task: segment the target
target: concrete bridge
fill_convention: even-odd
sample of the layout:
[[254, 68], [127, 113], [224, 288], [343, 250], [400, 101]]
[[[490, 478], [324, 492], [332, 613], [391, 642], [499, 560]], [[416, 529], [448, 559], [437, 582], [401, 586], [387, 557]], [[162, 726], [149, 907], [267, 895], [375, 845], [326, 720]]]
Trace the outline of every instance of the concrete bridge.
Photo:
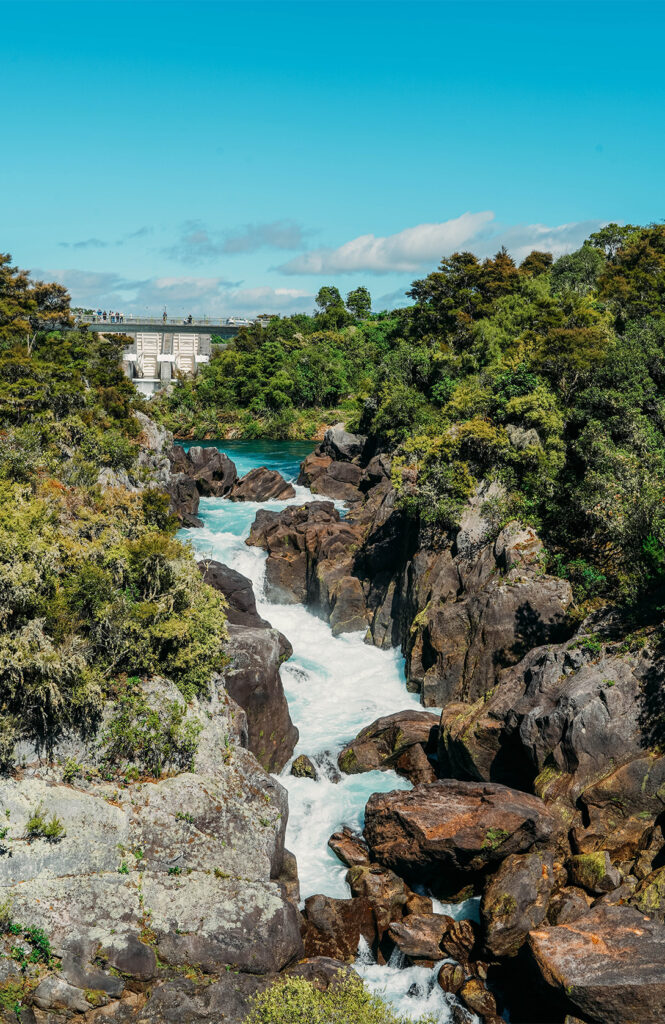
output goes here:
[[197, 374], [200, 365], [209, 362], [213, 335], [227, 340], [236, 335], [240, 327], [255, 322], [266, 323], [266, 318], [251, 321], [239, 318], [188, 318], [184, 321], [180, 318], [117, 317], [107, 314], [107, 318], [96, 316], [80, 316], [79, 321], [87, 324], [89, 331], [106, 334], [119, 333], [131, 336], [133, 340], [123, 354], [123, 368], [141, 393], [149, 396], [172, 380], [177, 372], [190, 376]]

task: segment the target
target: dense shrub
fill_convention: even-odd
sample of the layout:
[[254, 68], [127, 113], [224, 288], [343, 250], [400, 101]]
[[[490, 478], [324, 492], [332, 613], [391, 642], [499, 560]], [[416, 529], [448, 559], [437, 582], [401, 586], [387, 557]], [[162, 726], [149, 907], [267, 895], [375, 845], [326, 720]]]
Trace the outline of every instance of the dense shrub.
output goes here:
[[[133, 412], [144, 404], [122, 372], [119, 356], [125, 341], [76, 331], [44, 333], [43, 294], [0, 256], [0, 770], [11, 768], [14, 744], [18, 738], [28, 737], [49, 752], [63, 730], [94, 731], [106, 699], [116, 696], [114, 680], [124, 676], [169, 676], [186, 698], [206, 692], [212, 671], [222, 666], [226, 622], [222, 596], [203, 583], [191, 551], [175, 539], [176, 522], [169, 512], [169, 498], [153, 487], [136, 494], [117, 487], [103, 494], [97, 482], [102, 469], [128, 470], [139, 480], [143, 474], [137, 463], [139, 426]], [[147, 769], [191, 763], [193, 737], [174, 709], [163, 724], [169, 736], [170, 756], [157, 744], [136, 754]], [[137, 704], [134, 726], [127, 720], [127, 743], [150, 731], [151, 714]], [[58, 326], [69, 321], [62, 294], [56, 287], [48, 302]]]
[[[304, 979], [292, 978], [278, 983], [256, 997], [252, 1011], [246, 1019], [244, 1024], [414, 1024], [412, 1018], [406, 1018], [392, 1011], [382, 1000], [366, 991], [358, 978], [353, 975], [341, 981], [334, 981], [324, 992]], [[435, 1024], [434, 1018], [420, 1018], [419, 1024]]]

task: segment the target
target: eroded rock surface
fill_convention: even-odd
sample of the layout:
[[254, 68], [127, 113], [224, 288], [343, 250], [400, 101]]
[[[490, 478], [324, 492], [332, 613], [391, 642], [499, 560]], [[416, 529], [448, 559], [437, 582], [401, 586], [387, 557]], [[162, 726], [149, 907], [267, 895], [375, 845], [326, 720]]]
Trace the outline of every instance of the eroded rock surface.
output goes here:
[[249, 736], [248, 747], [267, 771], [279, 771], [292, 756], [299, 734], [291, 719], [279, 671], [279, 667], [286, 652], [284, 647], [285, 637], [273, 628], [230, 625], [226, 652], [231, 662], [224, 671], [225, 686], [232, 697], [246, 711]]
[[533, 930], [529, 936], [529, 946], [542, 977], [572, 1013], [580, 1012], [584, 1018], [598, 1024], [660, 1024], [665, 1013], [665, 927], [630, 907], [620, 906], [598, 906], [571, 923]]
[[461, 875], [481, 875], [511, 854], [525, 852], [548, 841], [557, 828], [557, 821], [540, 798], [498, 785], [442, 780], [406, 792], [400, 791], [370, 796], [366, 809], [364, 834], [374, 858], [404, 876], [439, 887]]
[[[288, 811], [286, 793], [276, 780], [264, 772], [247, 748], [246, 715], [228, 695], [219, 677], [214, 677], [209, 698], [191, 701], [186, 720], [200, 730], [193, 769], [157, 779], [145, 777], [128, 762], [117, 779], [105, 764], [103, 736], [114, 711], [108, 704], [98, 733], [85, 741], [76, 736], [64, 737], [56, 749], [54, 762], [43, 762], [30, 744], [22, 743], [18, 753], [22, 766], [19, 777], [2, 780], [0, 797], [7, 816], [2, 896], [11, 900], [13, 920], [45, 930], [56, 955], [56, 981], [40, 981], [40, 1006], [68, 1006], [70, 1011], [92, 1010], [85, 990], [100, 990], [110, 999], [121, 997], [117, 1012], [133, 1014], [110, 967], [142, 984], [156, 977], [158, 956], [164, 970], [188, 966], [214, 975], [224, 973], [229, 966], [257, 974], [275, 973], [302, 954], [299, 914], [275, 881], [284, 863], [284, 833]], [[60, 839], [26, 838], [26, 821], [40, 807], [48, 821], [55, 815], [65, 831]], [[158, 710], [184, 701], [178, 690], [166, 680], [153, 680], [144, 688], [148, 701]]]
[[193, 480], [200, 495], [220, 497], [227, 496], [237, 479], [237, 473], [235, 465], [229, 457], [214, 447], [208, 446], [191, 446], [186, 453], [182, 446], [174, 445], [169, 453], [172, 472], [185, 474]]
[[434, 769], [428, 759], [428, 754], [436, 753], [439, 720], [438, 716], [425, 712], [403, 711], [379, 719], [363, 729], [354, 740], [339, 753], [338, 762], [340, 769], [347, 774], [355, 774], [368, 771], [393, 769], [408, 778], [415, 785], [433, 781], [436, 777]]
[[244, 501], [263, 502], [273, 500], [286, 500], [295, 496], [295, 488], [283, 478], [279, 472], [265, 467], [256, 467], [234, 483], [228, 494], [229, 499], [233, 501]]

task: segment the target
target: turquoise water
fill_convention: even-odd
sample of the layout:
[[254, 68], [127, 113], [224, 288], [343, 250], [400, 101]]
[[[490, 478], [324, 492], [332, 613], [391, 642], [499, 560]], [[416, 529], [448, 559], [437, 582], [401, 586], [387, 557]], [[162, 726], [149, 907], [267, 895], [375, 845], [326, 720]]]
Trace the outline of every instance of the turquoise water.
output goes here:
[[215, 440], [211, 441], [195, 441], [181, 445], [187, 451], [191, 446], [215, 447], [229, 456], [236, 464], [238, 475], [243, 476], [253, 468], [260, 466], [278, 470], [288, 480], [295, 480], [298, 475], [301, 461], [317, 447], [315, 442], [258, 440], [254, 441], [238, 441]]

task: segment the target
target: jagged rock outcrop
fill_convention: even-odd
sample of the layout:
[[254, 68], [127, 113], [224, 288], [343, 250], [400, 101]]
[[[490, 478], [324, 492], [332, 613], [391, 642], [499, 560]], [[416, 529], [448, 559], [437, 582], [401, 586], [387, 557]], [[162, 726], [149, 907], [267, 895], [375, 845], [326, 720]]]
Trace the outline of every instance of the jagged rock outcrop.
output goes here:
[[297, 483], [308, 486], [313, 493], [354, 504], [362, 500], [360, 486], [364, 473], [362, 458], [367, 438], [350, 433], [345, 430], [344, 424], [339, 423], [326, 430], [322, 444], [303, 461]]
[[200, 495], [207, 496], [226, 497], [238, 478], [235, 465], [229, 457], [214, 447], [208, 446], [191, 446], [187, 452], [181, 445], [174, 445], [168, 452], [172, 473], [183, 473], [194, 481]]
[[278, 471], [262, 467], [257, 467], [235, 482], [227, 494], [231, 501], [244, 501], [263, 502], [273, 500], [287, 500], [295, 496], [295, 488], [281, 476]]
[[581, 1013], [586, 1020], [599, 1024], [661, 1024], [665, 1011], [665, 927], [630, 907], [600, 905], [571, 923], [532, 930], [529, 936], [529, 947], [541, 976], [561, 1002], [562, 1007], [572, 1013]]
[[349, 963], [356, 959], [361, 935], [372, 946], [376, 940], [376, 926], [369, 902], [363, 898], [345, 899], [338, 899], [318, 894], [310, 897], [305, 901], [303, 931], [303, 940], [306, 956], [311, 957], [328, 957]]
[[292, 756], [299, 734], [291, 719], [278, 668], [287, 652], [284, 647], [285, 638], [280, 632], [271, 628], [230, 625], [226, 652], [230, 663], [224, 670], [225, 686], [231, 696], [246, 711], [248, 723], [248, 747], [267, 771], [280, 771]]
[[[39, 980], [39, 1001], [44, 1008], [63, 1004], [92, 1012], [88, 989], [103, 990], [111, 1000], [121, 995], [114, 969], [128, 979], [134, 993], [157, 976], [157, 956], [161, 977], [184, 966], [222, 977], [230, 965], [253, 974], [272, 974], [302, 954], [298, 913], [276, 882], [284, 862], [284, 833], [288, 811], [286, 791], [260, 767], [248, 749], [246, 715], [227, 694], [220, 677], [213, 677], [209, 699], [192, 700], [185, 717], [197, 740], [194, 769], [147, 780], [130, 759], [115, 769], [106, 759], [105, 737], [114, 714], [114, 704], [107, 704], [97, 733], [85, 740], [76, 735], [64, 736], [48, 762], [26, 741], [17, 749], [22, 771], [0, 785], [2, 805], [7, 815], [3, 845], [10, 855], [3, 858], [3, 898], [9, 898], [13, 920], [45, 930], [58, 960], [50, 972], [56, 981]], [[144, 695], [162, 718], [173, 705], [185, 706], [180, 692], [165, 679], [144, 684]], [[38, 807], [49, 822], [54, 815], [64, 830], [59, 838], [27, 837], [26, 822]], [[118, 1019], [138, 1008], [124, 1004], [118, 1010]]]
[[178, 519], [183, 527], [200, 527], [204, 524], [198, 515], [200, 495], [194, 481], [184, 473], [172, 473], [165, 488], [170, 498], [170, 510]]
[[406, 777], [415, 785], [434, 781], [436, 777], [434, 769], [427, 756], [436, 753], [439, 721], [438, 716], [426, 712], [404, 711], [380, 718], [362, 730], [355, 739], [339, 753], [338, 762], [340, 769], [347, 774], [355, 774], [378, 769], [383, 770], [392, 769]]
[[530, 931], [540, 925], [545, 919], [554, 887], [565, 881], [566, 874], [561, 864], [556, 865], [552, 851], [539, 851], [525, 854], [511, 855], [502, 863], [485, 890], [481, 904], [481, 918], [485, 944], [492, 957], [515, 956], [524, 944]]
[[251, 580], [220, 562], [213, 560], [203, 560], [198, 563], [205, 581], [225, 595], [228, 603], [229, 638], [226, 649], [229, 664], [224, 673], [226, 689], [246, 712], [248, 722], [249, 748], [268, 771], [279, 771], [291, 757], [298, 738], [298, 731], [292, 723], [279, 671], [280, 664], [291, 655], [292, 649], [288, 639], [258, 615]]
[[267, 579], [275, 599], [305, 601], [329, 619], [335, 633], [364, 629], [374, 644], [385, 647], [401, 644], [406, 656], [409, 687], [421, 692], [424, 705], [441, 706], [452, 701], [475, 700], [493, 687], [502, 668], [518, 662], [533, 646], [562, 639], [571, 632], [566, 615], [572, 599], [569, 582], [543, 573], [541, 542], [533, 531], [510, 522], [494, 540], [488, 539], [489, 525], [481, 512], [486, 502], [496, 496], [497, 485], [481, 485], [463, 514], [460, 530], [437, 537], [402, 512], [391, 479], [390, 458], [377, 453], [364, 465], [364, 453], [350, 461], [334, 456], [334, 447], [321, 445], [303, 464], [300, 481], [321, 493], [343, 498], [348, 496], [328, 486], [333, 474], [354, 472], [351, 511], [342, 519], [333, 508], [319, 501], [257, 518], [248, 542], [268, 550]]
[[447, 915], [431, 913], [409, 915], [399, 922], [390, 925], [389, 936], [400, 951], [413, 963], [425, 966], [432, 966], [444, 957], [449, 956], [462, 963], [469, 963], [476, 941], [475, 926], [468, 920], [456, 921]]
[[374, 859], [406, 878], [431, 885], [440, 890], [447, 885], [453, 886], [464, 877], [467, 881], [479, 878], [511, 854], [526, 852], [533, 847], [541, 847], [553, 837], [558, 827], [558, 821], [539, 798], [500, 785], [442, 780], [410, 790], [371, 795], [366, 807], [364, 835]]
[[266, 568], [266, 592], [269, 599], [284, 603], [305, 603], [317, 606], [323, 604], [330, 609], [330, 619], [334, 634], [367, 627], [364, 599], [360, 582], [348, 576], [347, 571], [351, 566], [353, 545], [358, 543], [362, 530], [341, 518], [331, 502], [314, 502], [298, 506], [290, 506], [280, 512], [259, 510], [246, 543], [264, 548], [268, 553]]
[[205, 559], [198, 562], [199, 567], [206, 583], [210, 585], [223, 594], [227, 601], [228, 606], [226, 612], [228, 622], [235, 625], [251, 627], [262, 627], [269, 628], [270, 624], [259, 616], [256, 606], [256, 601], [251, 580], [236, 570], [214, 559]]
[[569, 643], [532, 649], [520, 663], [500, 674], [497, 686], [488, 700], [447, 706], [442, 713], [439, 758], [442, 773], [511, 783], [534, 791], [565, 809], [574, 832], [575, 853], [606, 849], [618, 860], [627, 860], [645, 845], [649, 830], [665, 808], [665, 758], [649, 747], [649, 738], [645, 733], [646, 695], [650, 679], [660, 678], [662, 660], [647, 648], [636, 654], [618, 651], [619, 645], [602, 645], [583, 636]]
[[425, 602], [413, 622], [407, 647], [408, 671], [411, 684], [419, 684], [425, 705], [444, 706], [454, 700], [475, 700], [493, 687], [501, 668], [519, 661], [534, 646], [559, 639], [566, 633], [566, 612], [572, 600], [569, 582], [543, 575], [541, 561], [542, 545], [532, 529], [523, 529], [513, 523], [503, 529], [493, 544], [484, 545], [475, 557], [464, 558], [449, 551], [429, 560], [426, 593], [421, 595]]

